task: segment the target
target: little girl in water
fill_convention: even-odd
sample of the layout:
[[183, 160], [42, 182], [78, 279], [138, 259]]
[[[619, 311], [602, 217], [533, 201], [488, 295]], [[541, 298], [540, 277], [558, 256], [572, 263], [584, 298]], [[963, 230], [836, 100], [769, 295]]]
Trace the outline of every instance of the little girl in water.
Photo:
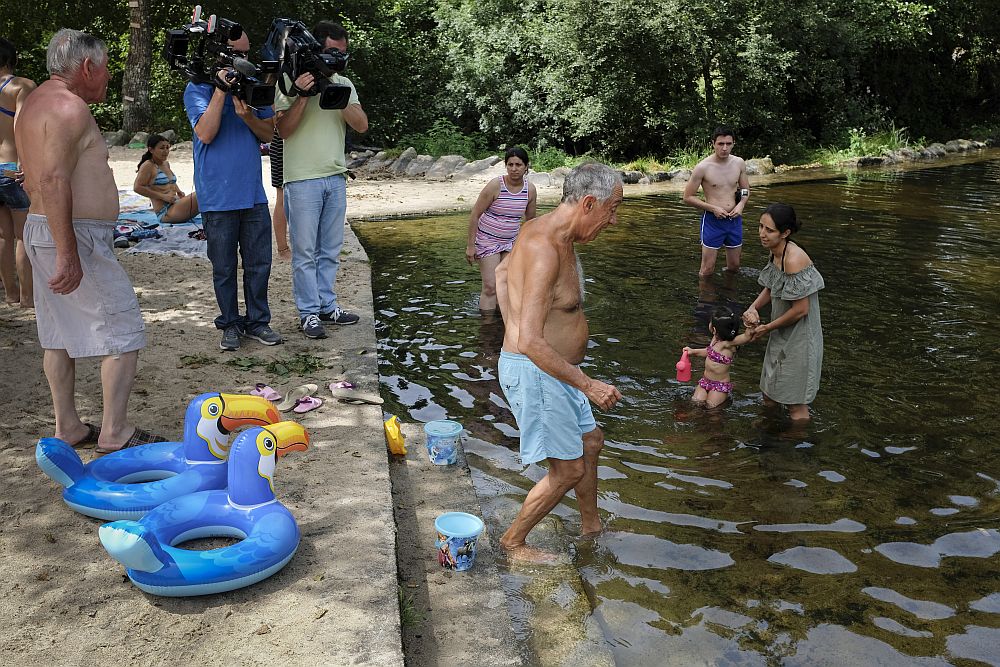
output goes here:
[[690, 356], [706, 357], [705, 370], [704, 375], [700, 378], [692, 400], [704, 404], [710, 409], [723, 404], [728, 398], [733, 386], [731, 381], [729, 368], [739, 347], [752, 340], [752, 332], [747, 332], [738, 335], [741, 320], [727, 307], [722, 306], [714, 308], [709, 329], [714, 338], [706, 348], [683, 347], [684, 351]]

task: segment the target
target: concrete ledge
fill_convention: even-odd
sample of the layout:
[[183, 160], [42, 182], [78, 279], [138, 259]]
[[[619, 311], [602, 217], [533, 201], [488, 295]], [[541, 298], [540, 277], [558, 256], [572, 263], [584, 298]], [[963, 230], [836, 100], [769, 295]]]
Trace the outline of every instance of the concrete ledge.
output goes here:
[[530, 664], [525, 646], [514, 637], [506, 600], [497, 569], [497, 550], [491, 537], [486, 530], [479, 538], [475, 563], [471, 569], [464, 572], [454, 572], [440, 567], [436, 557], [434, 520], [439, 514], [449, 511], [464, 511], [483, 517], [464, 455], [460, 450], [458, 464], [441, 467], [429, 462], [422, 423], [407, 423], [403, 426], [408, 452], [405, 457], [396, 457], [390, 464], [397, 529], [398, 566], [404, 599], [404, 622], [410, 607], [414, 619], [402, 627], [403, 640], [409, 665], [473, 665], [486, 667]]

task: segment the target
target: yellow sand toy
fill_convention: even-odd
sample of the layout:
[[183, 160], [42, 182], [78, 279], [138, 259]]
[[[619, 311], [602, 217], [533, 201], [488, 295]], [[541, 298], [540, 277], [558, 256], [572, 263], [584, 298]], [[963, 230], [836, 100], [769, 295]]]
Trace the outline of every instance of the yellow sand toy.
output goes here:
[[406, 455], [407, 452], [405, 444], [404, 436], [401, 431], [400, 425], [397, 417], [394, 415], [384, 422], [384, 428], [389, 451], [395, 455]]

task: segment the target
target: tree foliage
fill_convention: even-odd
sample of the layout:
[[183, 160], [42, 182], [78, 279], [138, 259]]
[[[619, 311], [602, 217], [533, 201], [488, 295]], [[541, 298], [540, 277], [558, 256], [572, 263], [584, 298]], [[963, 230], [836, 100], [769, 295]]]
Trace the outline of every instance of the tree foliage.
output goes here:
[[[227, 1], [205, 6], [206, 11], [241, 22], [258, 48], [275, 15], [300, 19], [309, 27], [322, 18], [341, 21], [351, 30], [351, 75], [372, 123], [366, 144], [392, 145], [403, 138], [447, 126], [484, 138], [490, 148], [517, 142], [537, 150], [558, 149], [576, 155], [592, 153], [619, 159], [668, 154], [705, 145], [712, 126], [722, 123], [735, 127], [743, 154], [768, 154], [784, 160], [817, 146], [844, 147], [853, 132], [905, 127], [912, 137], [949, 138], [975, 124], [992, 123], [1000, 75], [1000, 33], [995, 0], [799, 0], [583, 0], [283, 0], [259, 4]], [[123, 74], [128, 52], [129, 13], [127, 0], [40, 0], [12, 5], [0, 15], [0, 33], [13, 40], [23, 52], [19, 74], [42, 80], [47, 39], [64, 24], [104, 37], [112, 51], [112, 79], [107, 102], [95, 108], [102, 127], [121, 127]], [[153, 49], [149, 88], [153, 131], [170, 127], [189, 135], [181, 100], [184, 78], [167, 70], [159, 54], [165, 30], [187, 23], [192, 8], [173, 0], [148, 3]]]

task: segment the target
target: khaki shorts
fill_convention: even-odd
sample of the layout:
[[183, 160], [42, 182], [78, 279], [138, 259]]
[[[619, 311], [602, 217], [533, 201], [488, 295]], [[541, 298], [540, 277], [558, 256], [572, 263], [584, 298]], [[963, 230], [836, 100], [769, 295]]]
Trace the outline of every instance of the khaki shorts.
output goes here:
[[56, 271], [56, 247], [45, 216], [29, 213], [25, 225], [23, 242], [32, 267], [36, 319], [39, 341], [43, 349], [65, 350], [71, 358], [117, 355], [141, 349], [146, 345], [145, 328], [137, 298], [129, 278], [113, 253], [114, 221], [77, 220], [73, 222], [83, 274], [79, 287], [68, 295], [54, 294], [47, 284]]

